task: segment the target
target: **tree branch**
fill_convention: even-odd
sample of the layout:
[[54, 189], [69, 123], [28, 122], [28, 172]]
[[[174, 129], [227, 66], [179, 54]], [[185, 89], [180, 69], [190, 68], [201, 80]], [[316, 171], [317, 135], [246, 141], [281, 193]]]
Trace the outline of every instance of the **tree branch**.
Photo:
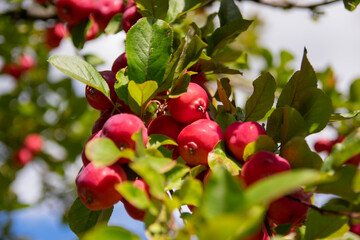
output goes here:
[[322, 2], [318, 3], [311, 4], [305, 5], [294, 3], [288, 2], [287, 0], [281, 1], [272, 1], [272, 2], [264, 0], [238, 0], [239, 2], [244, 1], [249, 1], [264, 5], [277, 8], [288, 9], [296, 8], [303, 9], [308, 9], [313, 11], [317, 9], [319, 7], [332, 4], [338, 2], [342, 1], [340, 0], [326, 0]]
[[306, 206], [319, 212], [320, 214], [325, 215], [332, 215], [339, 216], [339, 215], [343, 216], [347, 216], [347, 217], [360, 220], [360, 213], [358, 212], [348, 212], [338, 211], [326, 209], [320, 208], [314, 205], [308, 203], [306, 200], [297, 198], [293, 196], [289, 195], [287, 197], [300, 203]]
[[45, 7], [39, 6], [35, 4], [33, 4], [27, 9], [18, 9], [10, 10], [0, 15], [2, 16], [6, 16], [10, 17], [15, 20], [25, 19], [26, 20], [39, 20], [37, 19], [43, 20], [52, 19], [56, 19], [58, 18], [55, 7], [51, 5], [52, 6]]

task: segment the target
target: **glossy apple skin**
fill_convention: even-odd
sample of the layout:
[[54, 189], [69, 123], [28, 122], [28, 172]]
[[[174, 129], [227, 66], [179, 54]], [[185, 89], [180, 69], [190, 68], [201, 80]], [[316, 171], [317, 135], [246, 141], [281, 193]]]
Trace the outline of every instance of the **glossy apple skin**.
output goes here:
[[[141, 119], [137, 116], [132, 114], [124, 113], [114, 115], [107, 120], [104, 125], [102, 130], [101, 137], [107, 137], [111, 139], [120, 149], [130, 148], [131, 149], [136, 150], [136, 145], [135, 141], [131, 138], [133, 134], [142, 130], [142, 134], [144, 146], [145, 146], [148, 140], [148, 135], [147, 130], [144, 124]], [[129, 159], [121, 158], [118, 163], [126, 163], [130, 161]]]
[[[83, 166], [87, 166], [90, 162], [90, 160], [86, 157], [85, 150], [86, 144], [85, 147], [83, 149], [81, 156], [83, 164]], [[101, 134], [102, 130], [101, 132], [101, 130], [95, 133], [87, 140], [86, 145], [90, 140], [98, 138], [102, 135]]]
[[178, 122], [170, 116], [168, 115], [162, 115], [152, 120], [148, 126], [148, 133], [149, 135], [154, 134], [161, 134], [169, 137], [176, 141], [177, 138], [179, 134], [183, 128], [183, 125]]
[[103, 31], [106, 27], [112, 18], [115, 14], [123, 12], [125, 10], [125, 6], [123, 0], [97, 0], [95, 3], [93, 15], [95, 19], [99, 24], [100, 29]]
[[33, 134], [29, 134], [25, 139], [24, 142], [24, 146], [29, 149], [32, 153], [37, 154], [41, 152], [43, 145], [43, 139], [41, 135], [34, 133]]
[[137, 7], [136, 6], [132, 6], [128, 8], [124, 11], [124, 13], [122, 19], [122, 29], [127, 33], [132, 26], [141, 18], [142, 18], [142, 15], [137, 11]]
[[183, 123], [188, 124], [202, 118], [207, 110], [208, 106], [208, 97], [206, 91], [202, 87], [195, 83], [190, 82], [188, 88], [187, 92], [176, 98], [169, 99], [168, 104], [168, 110], [171, 116], [177, 121]]
[[58, 15], [61, 20], [70, 24], [77, 24], [88, 19], [89, 15], [94, 11], [95, 4], [95, 0], [57, 0], [56, 3], [56, 7]]
[[[125, 210], [126, 210], [130, 217], [131, 217], [136, 220], [143, 221], [146, 213], [146, 211], [137, 208], [132, 204], [124, 199], [123, 199], [122, 203], [123, 202]], [[138, 188], [145, 192], [149, 199], [150, 199], [150, 196], [149, 187], [143, 179], [137, 179], [133, 181], [133, 185]]]
[[227, 147], [237, 160], [243, 161], [243, 155], [246, 145], [257, 140], [260, 135], [266, 135], [266, 132], [262, 126], [256, 122], [234, 122], [227, 127], [225, 133], [225, 142]]
[[121, 54], [120, 54], [113, 63], [112, 68], [111, 68], [114, 73], [117, 73], [119, 70], [124, 68], [127, 67], [127, 56], [125, 52]]
[[80, 199], [84, 204], [85, 206], [94, 211], [106, 209], [112, 206], [121, 200], [122, 198], [121, 194], [115, 189], [115, 185], [123, 182], [127, 180], [126, 174], [120, 165], [116, 164], [109, 166], [98, 168], [94, 167], [93, 163], [89, 163], [86, 167], [82, 168], [77, 177], [76, 180], [77, 191]]
[[179, 134], [177, 138], [178, 147], [178, 151], [180, 155], [189, 166], [204, 165], [209, 165], [207, 160], [209, 152], [212, 151], [215, 146], [219, 141], [223, 139], [223, 134], [222, 130], [219, 125], [215, 122], [211, 120], [204, 119], [200, 119], [186, 126]]
[[[285, 196], [271, 203], [267, 212], [267, 215], [270, 220], [277, 225], [288, 223], [292, 223], [293, 227], [300, 227], [306, 218], [309, 207], [289, 197]], [[303, 189], [301, 189], [289, 196], [305, 201], [307, 204], [311, 204], [310, 194], [303, 192]]]
[[275, 174], [286, 171], [290, 171], [291, 169], [289, 162], [285, 159], [271, 152], [263, 151], [258, 151], [249, 157], [243, 166], [241, 171], [241, 175], [246, 185], [249, 186], [257, 181], [272, 175]]
[[110, 90], [110, 94], [111, 102], [104, 94], [98, 90], [88, 85], [86, 86], [85, 95], [86, 98], [90, 106], [91, 106], [95, 109], [102, 111], [109, 110], [107, 109], [111, 109], [115, 106], [111, 103], [117, 101], [117, 97], [116, 93], [114, 89], [114, 85], [116, 81], [116, 77], [114, 73], [111, 71], [101, 71], [100, 74], [104, 79], [108, 85]]

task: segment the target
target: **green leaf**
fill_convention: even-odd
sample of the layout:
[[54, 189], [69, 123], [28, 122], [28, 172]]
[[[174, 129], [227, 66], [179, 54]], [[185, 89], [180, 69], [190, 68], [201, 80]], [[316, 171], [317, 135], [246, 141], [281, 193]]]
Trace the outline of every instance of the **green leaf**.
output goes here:
[[226, 213], [230, 213], [239, 212], [245, 210], [245, 204], [244, 191], [239, 183], [228, 171], [223, 168], [216, 168], [213, 172], [208, 181], [205, 188], [204, 195], [198, 210], [204, 218], [209, 219], [213, 218], [215, 219], [219, 216]]
[[175, 192], [175, 195], [178, 196], [181, 201], [181, 202], [184, 206], [185, 204], [190, 205], [199, 206], [199, 203], [203, 193], [203, 186], [201, 181], [197, 179], [192, 178], [188, 178], [188, 179], [184, 181], [181, 187], [181, 189]]
[[262, 119], [271, 108], [274, 102], [276, 86], [275, 80], [270, 73], [265, 73], [262, 75], [253, 82], [254, 91], [250, 98], [247, 100], [245, 108], [245, 121], [257, 121]]
[[258, 204], [269, 204], [273, 201], [283, 196], [291, 193], [298, 189], [300, 186], [318, 183], [330, 179], [327, 175], [321, 174], [319, 171], [307, 169], [306, 170], [294, 169], [294, 170], [283, 172], [276, 174], [270, 176], [255, 183], [248, 187], [245, 193], [245, 197], [247, 201], [247, 206], [250, 206]]
[[153, 168], [151, 167], [149, 163], [142, 161], [136, 161], [136, 158], [134, 161], [129, 164], [130, 168], [143, 178], [146, 183], [148, 183], [151, 195], [159, 199], [163, 199], [164, 197], [165, 176], [163, 174], [159, 173]]
[[108, 85], [106, 82], [95, 68], [85, 61], [76, 56], [58, 55], [53, 55], [48, 59], [49, 63], [67, 75], [96, 89], [103, 93], [110, 99], [110, 90]]
[[309, 133], [313, 133], [321, 131], [327, 125], [331, 115], [333, 111], [331, 100], [322, 90], [315, 88], [309, 88], [300, 93], [297, 98], [294, 102], [293, 107], [299, 111], [303, 117], [305, 121], [309, 127]]
[[[171, 86], [177, 89], [182, 89], [180, 85], [184, 80], [184, 72], [191, 66], [197, 62], [203, 50], [207, 45], [201, 39], [197, 34], [196, 26], [192, 25], [188, 31], [184, 39], [176, 50], [171, 60], [166, 69], [163, 85], [161, 86], [159, 91], [163, 91], [167, 90]], [[175, 79], [175, 82], [172, 81]]]
[[161, 20], [152, 18], [142, 18], [131, 28], [127, 34], [126, 43], [126, 48], [128, 67], [128, 71], [129, 79], [134, 81], [137, 83], [142, 83], [151, 80], [156, 81], [159, 86], [162, 83], [166, 67], [170, 59], [173, 35], [173, 32], [170, 26], [165, 22]]
[[309, 168], [320, 169], [322, 164], [322, 160], [320, 156], [316, 153], [311, 151], [311, 150], [306, 141], [303, 137], [294, 137], [283, 146], [282, 146], [281, 150], [280, 155], [287, 160], [290, 164], [292, 169], [299, 168]]
[[148, 148], [158, 148], [161, 146], [168, 145], [172, 145], [176, 146], [178, 145], [175, 140], [165, 135], [159, 134], [151, 134], [148, 143]]
[[244, 211], [232, 213], [227, 213], [219, 215], [209, 220], [205, 223], [199, 222], [196, 227], [197, 232], [197, 236], [201, 239], [244, 239], [251, 236], [259, 230], [263, 221], [265, 214], [265, 208], [261, 206], [253, 206]]
[[155, 93], [158, 87], [157, 83], [154, 81], [149, 81], [139, 84], [138, 85], [135, 81], [131, 80], [128, 85], [129, 100], [128, 101], [130, 107], [133, 112], [141, 116], [143, 116], [146, 105], [151, 98]]
[[118, 13], [113, 16], [110, 21], [106, 27], [104, 31], [107, 34], [114, 34], [122, 30], [122, 13]]
[[341, 143], [339, 143], [334, 146], [332, 151], [324, 161], [322, 168], [322, 171], [329, 171], [336, 168], [340, 167], [341, 165], [352, 157], [360, 153], [359, 151], [360, 147], [360, 130], [359, 128], [354, 131]]
[[93, 23], [93, 21], [91, 20], [87, 20], [75, 25], [71, 30], [71, 38], [74, 46], [78, 49], [82, 49], [86, 40], [86, 35], [88, 31], [91, 27]]
[[224, 132], [225, 132], [227, 127], [234, 122], [236, 122], [236, 119], [234, 115], [225, 111], [223, 106], [219, 105], [217, 110], [218, 110], [217, 114], [216, 115], [215, 120]]
[[189, 173], [190, 172], [190, 168], [188, 166], [181, 164], [178, 163], [171, 169], [165, 173], [166, 185], [165, 189], [166, 191], [180, 189], [181, 186], [183, 181], [183, 177]]
[[215, 169], [220, 167], [225, 169], [233, 175], [239, 175], [239, 173], [241, 169], [236, 161], [231, 159], [226, 155], [225, 148], [225, 144], [223, 140], [219, 141], [211, 152], [209, 152], [208, 157], [208, 162], [209, 166], [212, 171], [215, 171]]
[[247, 30], [250, 25], [253, 22], [246, 20], [242, 19], [238, 19], [227, 24], [226, 25], [216, 29], [213, 33], [207, 40], [208, 41], [207, 54], [211, 57], [219, 47], [220, 48], [236, 37], [241, 33]]
[[359, 5], [360, 1], [360, 0], [343, 0], [345, 8], [348, 10], [353, 11], [356, 9], [357, 5]]
[[307, 131], [308, 127], [306, 123], [300, 114], [297, 110], [288, 106], [278, 108], [274, 110], [268, 119], [267, 124], [267, 134], [275, 140], [275, 142], [281, 141], [282, 144], [284, 144], [292, 138], [296, 136], [300, 136], [305, 137], [308, 133]]
[[219, 13], [218, 13], [221, 27], [224, 26], [229, 23], [236, 20], [242, 19], [242, 15], [241, 15], [240, 11], [237, 6], [234, 2], [233, 0], [222, 0], [220, 6]]
[[243, 159], [246, 161], [248, 157], [249, 157], [256, 152], [263, 150], [266, 151], [273, 152], [275, 149], [276, 145], [273, 139], [267, 135], [259, 135], [257, 139], [257, 140], [246, 145], [244, 151], [243, 155]]
[[333, 122], [334, 121], [340, 121], [352, 119], [356, 117], [360, 112], [360, 110], [356, 110], [358, 111], [354, 111], [349, 113], [336, 113], [332, 114], [329, 120], [329, 121]]
[[146, 192], [145, 192], [141, 189], [137, 187], [131, 182], [126, 181], [122, 183], [115, 186], [116, 190], [129, 202], [135, 206], [136, 208], [144, 210], [151, 206], [151, 202]]
[[185, 74], [177, 79], [178, 80], [173, 81], [173, 85], [171, 86], [171, 90], [169, 96], [172, 98], [176, 98], [183, 94], [187, 92], [187, 89], [191, 79], [190, 75], [187, 73]]
[[287, 105], [292, 106], [297, 99], [300, 94], [310, 88], [317, 88], [317, 78], [315, 72], [308, 59], [306, 50], [305, 48], [301, 66], [301, 70], [294, 73], [294, 74], [289, 81], [285, 86], [279, 98], [277, 103], [277, 107], [281, 107]]
[[95, 66], [100, 65], [105, 63], [105, 61], [101, 58], [95, 55], [91, 54], [86, 54], [88, 55], [84, 55], [84, 57], [85, 61], [89, 63], [90, 65]]
[[[81, 236], [90, 229], [94, 227], [98, 222], [100, 220], [103, 213], [108, 210], [93, 211], [87, 208], [78, 197], [73, 203], [69, 211], [68, 216], [69, 226], [72, 231], [79, 237]], [[111, 216], [111, 214], [113, 207], [109, 209]]]
[[[348, 224], [348, 218], [347, 216], [323, 214], [315, 209], [309, 209], [308, 216], [306, 221], [306, 225], [305, 240], [320, 239], [333, 239], [341, 237], [347, 232], [348, 232], [350, 228]], [[324, 207], [320, 208], [322, 209], [340, 212], [345, 212], [349, 211], [348, 207], [343, 206], [345, 205], [327, 203]]]
[[128, 77], [127, 72], [125, 69], [121, 69], [117, 72], [116, 77], [117, 81], [115, 83], [114, 88], [116, 93], [120, 100], [124, 101], [125, 104], [128, 105], [128, 100], [129, 96], [128, 87], [129, 81]]
[[349, 100], [352, 102], [360, 102], [360, 79], [357, 79], [353, 81], [350, 87], [349, 93], [350, 97], [349, 95]]
[[99, 226], [92, 230], [86, 233], [86, 234], [82, 240], [100, 240], [98, 239], [105, 240], [140, 240], [140, 237], [139, 237], [126, 229], [117, 226], [113, 226], [99, 225]]
[[[203, 52], [202, 54], [198, 62], [198, 63], [201, 67], [202, 71], [211, 73], [212, 74], [241, 74], [243, 73], [238, 70], [232, 69], [223, 64], [223, 63], [216, 61], [216, 58], [212, 58], [207, 57]], [[218, 55], [214, 56], [216, 57]]]
[[135, 0], [136, 3], [142, 12], [145, 12], [146, 17], [147, 16], [151, 16], [155, 18], [162, 19], [164, 19], [168, 10], [169, 6], [169, 1], [167, 0]]
[[85, 153], [87, 158], [92, 162], [93, 162], [94, 166], [98, 168], [104, 166], [109, 166], [113, 164], [123, 157], [123, 158], [132, 159], [135, 154], [133, 150], [128, 148], [123, 150], [120, 150], [111, 139], [104, 137], [93, 139], [86, 144], [85, 149]]
[[169, 0], [169, 5], [168, 12], [167, 12], [165, 20], [168, 22], [172, 22], [179, 17], [190, 11], [194, 10], [197, 8], [201, 7], [204, 2], [206, 2], [206, 0]]
[[360, 174], [360, 170], [353, 166], [349, 165], [348, 166], [344, 166], [338, 169], [333, 175], [333, 178], [336, 180], [326, 183], [320, 184], [317, 188], [317, 193], [333, 194], [344, 198], [351, 202], [359, 203], [360, 197], [359, 189], [357, 188], [358, 184], [358, 177]]

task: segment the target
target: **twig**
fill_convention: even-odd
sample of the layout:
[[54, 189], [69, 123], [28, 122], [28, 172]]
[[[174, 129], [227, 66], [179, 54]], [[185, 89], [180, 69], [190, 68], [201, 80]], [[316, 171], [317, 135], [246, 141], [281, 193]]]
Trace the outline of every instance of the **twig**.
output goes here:
[[360, 213], [358, 212], [348, 212], [338, 211], [326, 209], [320, 208], [312, 204], [309, 204], [306, 200], [297, 198], [293, 196], [289, 195], [287, 197], [300, 203], [306, 206], [319, 212], [320, 214], [325, 215], [333, 215], [337, 216], [339, 215], [343, 216], [347, 216], [347, 217], [360, 220]]
[[249, 1], [264, 5], [277, 8], [289, 9], [294, 8], [305, 9], [314, 10], [319, 7], [332, 4], [338, 2], [340, 2], [340, 0], [334, 0], [328, 1], [330, 0], [325, 0], [324, 2], [316, 3], [312, 4], [304, 5], [293, 3], [287, 1], [277, 2], [272, 2], [261, 0], [238, 0], [239, 2], [242, 1]]

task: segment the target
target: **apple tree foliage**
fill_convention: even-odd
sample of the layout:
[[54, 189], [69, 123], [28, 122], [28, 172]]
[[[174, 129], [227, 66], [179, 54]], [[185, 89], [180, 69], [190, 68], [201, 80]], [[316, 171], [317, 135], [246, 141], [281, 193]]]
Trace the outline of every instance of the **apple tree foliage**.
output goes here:
[[[346, 162], [360, 152], [360, 122], [357, 115], [360, 111], [360, 79], [353, 80], [347, 95], [338, 91], [332, 68], [319, 73], [314, 70], [306, 49], [299, 49], [303, 54], [301, 63], [296, 70], [287, 67], [294, 57], [288, 52], [272, 53], [257, 42], [259, 22], [255, 19], [244, 19], [236, 2], [232, 0], [213, 1], [173, 0], [134, 0], [143, 16], [126, 34], [125, 47], [128, 66], [116, 73], [115, 93], [130, 109], [146, 123], [156, 117], [155, 97], [158, 93], [167, 92], [166, 99], [179, 97], [186, 92], [195, 68], [200, 68], [206, 75], [210, 102], [209, 113], [224, 131], [232, 123], [238, 121], [255, 121], [261, 123], [268, 134], [245, 146], [244, 159], [261, 150], [273, 152], [288, 160], [292, 170], [286, 173], [276, 174], [247, 187], [237, 179], [243, 165], [230, 154], [223, 141], [219, 142], [209, 154], [207, 167], [201, 165], [190, 167], [180, 158], [173, 160], [169, 151], [162, 145], [177, 145], [173, 140], [160, 135], [153, 135], [145, 148], [139, 134], [133, 135], [138, 149], [122, 152], [108, 139], [95, 139], [87, 144], [85, 150], [87, 156], [97, 167], [113, 165], [120, 156], [132, 158], [127, 169], [145, 180], [149, 186], [150, 198], [127, 182], [115, 186], [126, 200], [145, 212], [146, 235], [151, 239], [246, 239], [262, 228], [273, 239], [355, 239], [359, 237], [349, 229], [360, 222], [360, 173], [357, 167]], [[12, 63], [19, 65], [19, 57], [27, 53], [36, 59], [36, 66], [15, 75], [4, 68], [0, 77], [14, 87], [0, 95], [0, 209], [6, 213], [29, 206], [19, 202], [11, 184], [25, 167], [37, 167], [44, 191], [38, 200], [38, 204], [50, 197], [60, 200], [64, 209], [64, 219], [74, 233], [82, 239], [140, 239], [136, 235], [118, 226], [106, 226], [114, 208], [97, 211], [89, 210], [77, 197], [74, 182], [69, 180], [70, 169], [79, 158], [99, 113], [87, 106], [86, 99], [75, 92], [73, 81], [77, 80], [98, 90], [110, 99], [110, 89], [96, 69], [104, 61], [95, 55], [83, 54], [81, 50], [88, 40], [85, 35], [93, 23], [88, 19], [68, 32], [78, 56], [53, 54], [44, 35], [47, 29], [59, 20], [52, 1], [14, 1], [7, 1], [0, 13], [0, 53], [3, 66]], [[310, 208], [306, 218], [300, 226], [293, 227], [288, 224], [272, 225], [267, 219], [267, 210], [272, 202], [297, 190], [299, 186], [312, 195], [323, 194], [330, 197], [326, 205], [318, 206], [295, 199]], [[334, 128], [345, 140], [333, 144], [326, 155], [319, 156], [307, 142], [306, 137], [324, 131], [325, 127]], [[41, 152], [33, 156], [29, 165], [20, 165], [14, 160], [26, 137], [32, 133], [39, 133], [44, 140]], [[248, 60], [249, 55], [262, 58], [266, 63], [256, 79], [243, 80], [242, 72], [253, 67]], [[107, 27], [96, 35], [115, 34], [121, 31], [122, 14], [113, 17]], [[69, 76], [58, 81], [51, 78], [51, 65]], [[345, 8], [352, 12], [360, 2], [356, 0], [343, 0]], [[244, 103], [238, 103], [235, 90], [243, 91], [249, 96]], [[10, 221], [1, 227], [4, 238], [11, 237]], [[318, 7], [337, 1], [326, 2], [307, 6], [310, 11], [319, 14]], [[300, 6], [290, 2], [283, 5], [272, 4], [285, 10]], [[211, 176], [203, 183], [203, 174], [211, 169]], [[181, 226], [174, 218], [174, 211], [180, 213]], [[62, 184], [53, 184], [50, 180], [52, 175]], [[253, 1], [258, 3], [272, 5], [271, 1]]]

